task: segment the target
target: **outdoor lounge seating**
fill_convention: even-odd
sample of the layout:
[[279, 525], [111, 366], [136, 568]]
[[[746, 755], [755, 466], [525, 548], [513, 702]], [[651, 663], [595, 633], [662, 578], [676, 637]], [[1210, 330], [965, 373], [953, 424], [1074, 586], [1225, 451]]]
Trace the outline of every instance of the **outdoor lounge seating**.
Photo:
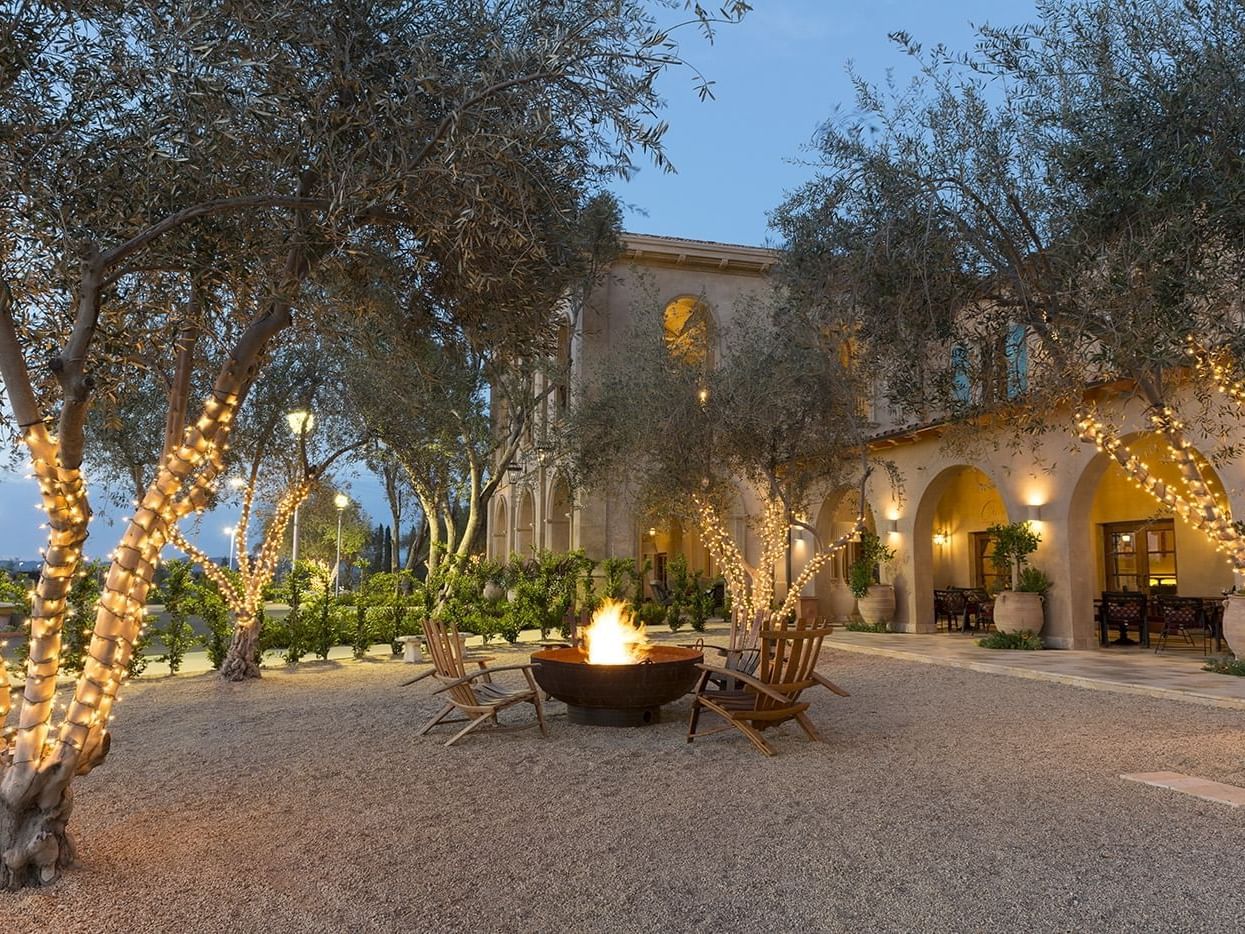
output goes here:
[[1145, 646], [1149, 646], [1149, 636], [1147, 612], [1147, 598], [1144, 593], [1127, 591], [1123, 592], [1103, 592], [1099, 614], [1100, 636], [1100, 643], [1104, 645], [1108, 644], [1109, 631], [1113, 626], [1119, 630], [1119, 636], [1109, 644], [1116, 645], [1134, 645], [1138, 643], [1129, 637], [1128, 630], [1130, 626], [1137, 626], [1141, 644]]
[[[822, 643], [831, 630], [805, 619], [794, 626], [760, 631], [759, 664], [755, 675], [705, 664], [698, 665], [702, 673], [695, 689], [687, 739], [689, 743], [700, 737], [732, 728], [740, 730], [764, 755], [771, 756], [776, 752], [762, 735], [762, 731], [792, 719], [796, 720], [811, 741], [822, 741], [806, 713], [809, 703], [800, 699], [802, 691], [819, 684], [842, 697], [848, 693], [814, 670]], [[726, 725], [707, 730], [698, 730], [700, 715], [706, 708], [726, 720]], [[731, 687], [714, 687], [713, 678]]]
[[1191, 645], [1196, 644], [1188, 631], [1195, 629], [1202, 632], [1204, 652], [1212, 626], [1208, 624], [1205, 602], [1201, 597], [1164, 596], [1155, 597], [1155, 602], [1161, 622], [1161, 629], [1155, 650], [1156, 654], [1166, 647], [1167, 637], [1175, 630]]
[[944, 621], [948, 632], [964, 627], [967, 617], [967, 593], [961, 589], [950, 588], [934, 591], [934, 603], [936, 628], [941, 628]]
[[[479, 670], [468, 673], [466, 667], [467, 660], [456, 626], [432, 618], [423, 622], [427, 644], [433, 665], [431, 676], [442, 685], [433, 693], [447, 693], [447, 703], [416, 735], [425, 735], [437, 724], [465, 722], [469, 724], [444, 743], [449, 747], [485, 721], [492, 720], [496, 725], [498, 712], [519, 703], [531, 703], [535, 708], [538, 723], [543, 735], [548, 735], [540, 693], [532, 675], [532, 665], [528, 663], [490, 668], [478, 660]], [[527, 684], [527, 688], [509, 689], [492, 682], [492, 675], [508, 671], [522, 671]], [[445, 719], [456, 711], [463, 713], [465, 717]]]
[[[726, 647], [708, 645], [703, 648], [718, 652], [724, 659], [720, 667], [729, 672], [739, 672], [746, 675], [752, 675], [756, 672], [760, 658], [759, 636], [763, 622], [763, 614], [759, 612], [749, 624], [732, 626], [730, 644]], [[741, 686], [739, 682], [731, 678], [715, 675], [709, 679], [718, 687], [722, 689]]]

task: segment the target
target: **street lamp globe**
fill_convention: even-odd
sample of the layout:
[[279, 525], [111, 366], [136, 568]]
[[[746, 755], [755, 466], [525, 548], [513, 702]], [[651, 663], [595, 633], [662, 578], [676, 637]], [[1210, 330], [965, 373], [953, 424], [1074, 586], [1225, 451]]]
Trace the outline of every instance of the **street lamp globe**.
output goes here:
[[339, 510], [344, 510], [349, 505], [350, 501], [349, 497], [343, 493], [337, 493], [334, 498], [335, 507]]
[[303, 435], [311, 431], [314, 427], [314, 415], [310, 411], [304, 410], [297, 410], [291, 412], [286, 415], [286, 419], [292, 434], [296, 437]]

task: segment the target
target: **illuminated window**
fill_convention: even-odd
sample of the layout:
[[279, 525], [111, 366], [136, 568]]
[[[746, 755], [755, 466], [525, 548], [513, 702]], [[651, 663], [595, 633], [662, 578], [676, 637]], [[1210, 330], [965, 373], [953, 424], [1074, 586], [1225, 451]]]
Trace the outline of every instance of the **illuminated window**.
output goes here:
[[707, 305], [693, 297], [681, 297], [673, 301], [666, 307], [663, 318], [664, 334], [667, 347], [672, 356], [690, 365], [713, 367], [712, 345], [714, 336], [712, 320]]
[[1107, 590], [1140, 592], [1152, 594], [1176, 594], [1177, 586], [1175, 533], [1172, 520], [1152, 520], [1108, 524], [1103, 526], [1106, 564]]

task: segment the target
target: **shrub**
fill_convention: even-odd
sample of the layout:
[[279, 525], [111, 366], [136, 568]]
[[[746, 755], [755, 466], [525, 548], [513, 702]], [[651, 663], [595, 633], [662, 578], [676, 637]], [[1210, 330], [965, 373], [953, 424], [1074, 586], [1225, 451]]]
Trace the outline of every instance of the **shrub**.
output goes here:
[[227, 606], [213, 584], [205, 581], [199, 584], [196, 594], [196, 611], [205, 624], [206, 632], [200, 639], [206, 650], [209, 661], [213, 669], [219, 670], [225, 658], [231, 638], [233, 626]]
[[181, 668], [186, 651], [195, 641], [189, 619], [197, 601], [189, 563], [182, 560], [175, 560], [166, 564], [164, 577], [159, 588], [159, 600], [164, 603], [167, 620], [163, 627], [158, 628], [165, 651], [157, 660], [167, 663], [171, 674], [175, 675]]
[[844, 628], [848, 631], [862, 632], [883, 633], [888, 632], [889, 628], [887, 623], [883, 621], [879, 621], [871, 624], [867, 623], [860, 619], [852, 619], [846, 623]]
[[96, 607], [101, 590], [102, 565], [92, 563], [83, 565], [72, 585], [68, 597], [68, 611], [65, 619], [62, 639], [61, 666], [63, 670], [79, 673], [83, 670], [89, 639], [88, 633], [92, 628]]
[[869, 587], [878, 580], [878, 568], [880, 564], [893, 560], [896, 554], [894, 550], [887, 547], [875, 533], [866, 530], [861, 532], [856, 561], [849, 568], [849, 586], [854, 596], [858, 598], [866, 596]]
[[1040, 637], [1029, 631], [1023, 631], [1016, 633], [1007, 633], [996, 631], [977, 641], [979, 646], [991, 649], [1014, 650], [1023, 650], [1027, 651], [1042, 650], [1044, 646]]
[[356, 593], [356, 600], [354, 616], [354, 627], [352, 641], [352, 655], [357, 660], [364, 659], [371, 644], [371, 633], [368, 622], [368, 615], [362, 592], [362, 586]]
[[664, 621], [666, 614], [666, 607], [653, 601], [645, 601], [640, 606], [637, 613], [640, 620], [646, 627], [653, 627], [658, 625]]
[[310, 618], [309, 647], [316, 656], [323, 660], [327, 660], [331, 650], [339, 642], [339, 634], [333, 612], [332, 599], [327, 592], [317, 596], [311, 608]]
[[1204, 666], [1203, 670], [1215, 673], [1240, 677], [1245, 677], [1245, 660], [1232, 658], [1209, 659]]
[[1016, 590], [1020, 592], [1037, 593], [1044, 594], [1051, 588], [1051, 580], [1042, 570], [1029, 566], [1025, 566], [1020, 573]]

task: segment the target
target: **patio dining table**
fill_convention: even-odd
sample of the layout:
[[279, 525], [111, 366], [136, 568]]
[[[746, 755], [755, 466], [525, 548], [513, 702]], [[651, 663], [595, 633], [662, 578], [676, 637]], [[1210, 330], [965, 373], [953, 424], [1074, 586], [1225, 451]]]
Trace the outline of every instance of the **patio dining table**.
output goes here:
[[[1108, 644], [1108, 621], [1102, 617], [1102, 598], [1094, 598], [1094, 619], [1100, 630], [1100, 645], [1128, 645], [1139, 644], [1145, 647], [1149, 646], [1149, 624], [1153, 621], [1162, 622], [1162, 616], [1158, 609], [1157, 601], [1147, 603], [1146, 618], [1139, 631], [1140, 643], [1135, 642], [1127, 636], [1127, 621], [1122, 624], [1120, 638]], [[1225, 596], [1196, 596], [1201, 602], [1201, 619], [1203, 627], [1210, 631], [1216, 654], [1222, 652], [1223, 636], [1223, 612]]]

